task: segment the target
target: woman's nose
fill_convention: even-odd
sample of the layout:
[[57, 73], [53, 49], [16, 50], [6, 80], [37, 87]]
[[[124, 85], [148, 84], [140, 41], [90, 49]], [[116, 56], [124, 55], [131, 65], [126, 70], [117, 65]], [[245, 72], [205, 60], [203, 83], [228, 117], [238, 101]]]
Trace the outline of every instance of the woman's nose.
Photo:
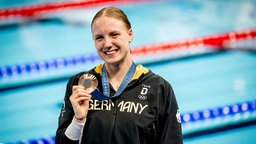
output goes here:
[[108, 48], [112, 46], [112, 40], [109, 38], [105, 38], [104, 45], [105, 48]]

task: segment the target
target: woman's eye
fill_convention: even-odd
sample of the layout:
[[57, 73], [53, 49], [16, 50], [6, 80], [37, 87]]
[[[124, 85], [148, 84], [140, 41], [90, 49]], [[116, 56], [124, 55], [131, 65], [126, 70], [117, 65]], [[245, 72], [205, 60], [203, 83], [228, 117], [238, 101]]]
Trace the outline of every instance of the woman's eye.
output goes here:
[[103, 37], [96, 37], [95, 40], [102, 40]]
[[120, 34], [114, 33], [110, 35], [115, 38], [116, 37]]

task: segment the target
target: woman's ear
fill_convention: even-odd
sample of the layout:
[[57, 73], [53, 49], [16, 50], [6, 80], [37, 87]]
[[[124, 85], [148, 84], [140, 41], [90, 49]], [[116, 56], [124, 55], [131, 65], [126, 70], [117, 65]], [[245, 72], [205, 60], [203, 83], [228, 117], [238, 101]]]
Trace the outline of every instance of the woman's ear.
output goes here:
[[130, 28], [128, 32], [129, 38], [129, 42], [130, 44], [133, 39], [133, 30]]

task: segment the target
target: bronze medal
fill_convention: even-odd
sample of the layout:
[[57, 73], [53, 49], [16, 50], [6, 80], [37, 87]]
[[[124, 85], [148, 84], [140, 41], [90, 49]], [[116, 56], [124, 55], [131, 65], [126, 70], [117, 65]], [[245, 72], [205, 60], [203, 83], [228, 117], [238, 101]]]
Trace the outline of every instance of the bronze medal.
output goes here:
[[91, 89], [91, 91], [95, 91], [93, 90], [97, 89], [98, 84], [98, 80], [97, 79], [93, 74], [87, 73], [85, 74], [84, 74], [79, 78], [78, 85], [82, 85], [83, 86], [87, 89]]

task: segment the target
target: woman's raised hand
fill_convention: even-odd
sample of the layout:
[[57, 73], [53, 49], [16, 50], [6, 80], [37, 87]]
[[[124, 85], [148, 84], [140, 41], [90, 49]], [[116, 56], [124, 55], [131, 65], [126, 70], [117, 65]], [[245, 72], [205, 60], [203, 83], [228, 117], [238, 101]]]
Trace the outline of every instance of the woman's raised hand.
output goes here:
[[72, 87], [73, 92], [71, 96], [70, 95], [70, 100], [72, 104], [73, 109], [75, 114], [74, 118], [76, 121], [81, 123], [85, 121], [89, 108], [89, 102], [91, 98], [91, 93], [90, 89], [87, 89], [82, 86], [78, 85], [76, 85]]

